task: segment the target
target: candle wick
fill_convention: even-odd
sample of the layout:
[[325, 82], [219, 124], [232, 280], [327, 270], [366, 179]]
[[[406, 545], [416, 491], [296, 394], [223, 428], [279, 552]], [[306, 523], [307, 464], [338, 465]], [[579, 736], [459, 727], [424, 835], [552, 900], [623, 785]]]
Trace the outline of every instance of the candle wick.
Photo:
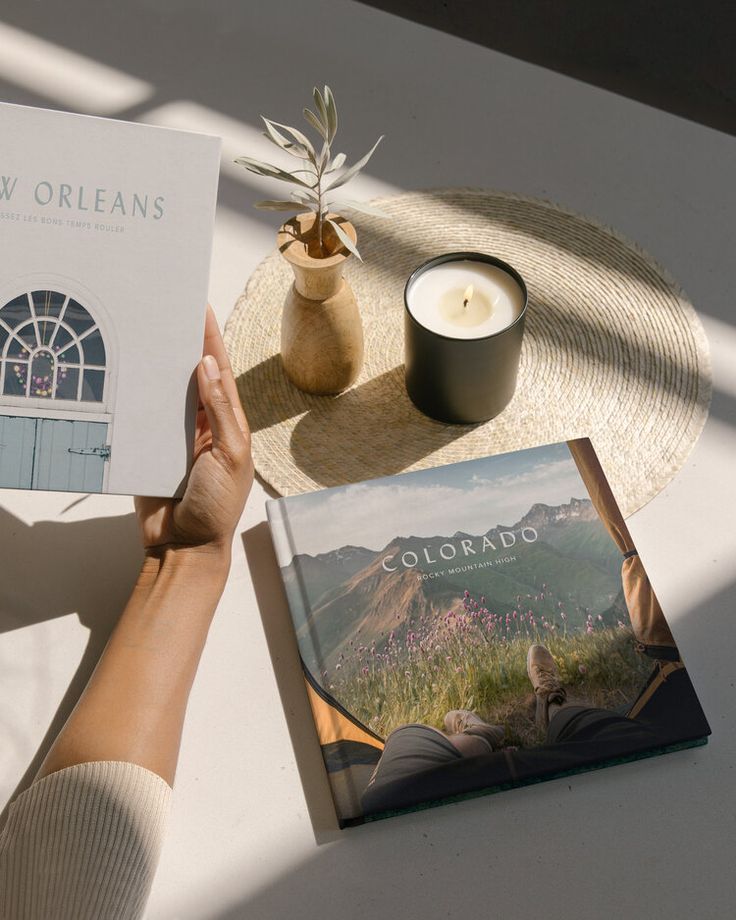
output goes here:
[[473, 285], [469, 285], [466, 289], [463, 296], [463, 308], [466, 309], [474, 293], [474, 289]]

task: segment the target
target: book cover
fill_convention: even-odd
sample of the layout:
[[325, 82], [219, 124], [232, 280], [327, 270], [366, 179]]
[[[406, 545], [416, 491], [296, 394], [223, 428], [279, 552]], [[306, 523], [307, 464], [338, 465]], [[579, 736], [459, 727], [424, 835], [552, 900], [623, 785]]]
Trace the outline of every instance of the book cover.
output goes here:
[[196, 405], [196, 381], [193, 374], [201, 354], [219, 166], [220, 139], [188, 132], [0, 103], [3, 143], [0, 159], [0, 487], [171, 496], [180, 493], [191, 462]]
[[296, 633], [307, 690], [339, 820], [342, 827], [405, 811], [703, 743], [711, 731], [640, 559], [589, 440], [581, 439], [269, 501], [267, 508], [273, 541]]

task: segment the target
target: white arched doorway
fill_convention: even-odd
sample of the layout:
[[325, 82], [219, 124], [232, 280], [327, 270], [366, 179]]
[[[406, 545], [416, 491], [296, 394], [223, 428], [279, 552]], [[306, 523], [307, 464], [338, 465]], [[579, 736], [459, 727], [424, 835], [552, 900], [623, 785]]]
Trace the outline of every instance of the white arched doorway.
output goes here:
[[6, 487], [100, 492], [104, 490], [110, 456], [111, 397], [109, 357], [102, 329], [90, 309], [70, 294], [58, 290], [34, 289], [24, 291], [0, 304], [0, 487]]

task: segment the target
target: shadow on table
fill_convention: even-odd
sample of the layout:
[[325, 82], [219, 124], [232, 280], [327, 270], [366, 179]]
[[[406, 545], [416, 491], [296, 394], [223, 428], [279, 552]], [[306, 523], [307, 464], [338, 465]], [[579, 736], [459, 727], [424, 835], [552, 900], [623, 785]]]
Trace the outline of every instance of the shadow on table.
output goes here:
[[[732, 757], [729, 741], [734, 647], [732, 582], [714, 595], [706, 596], [677, 621], [677, 638], [705, 711], [714, 726], [713, 742], [706, 747], [677, 752], [412, 813], [336, 833], [336, 843], [305, 855], [253, 892], [247, 880], [236, 882], [228, 905], [212, 903], [207, 920], [239, 920], [298, 916], [304, 920], [344, 917], [460, 917], [473, 910], [485, 917], [492, 902], [494, 916], [535, 917], [564, 871], [565, 883], [575, 894], [574, 911], [561, 902], [552, 916], [611, 917], [627, 912], [627, 895], [616, 888], [611, 910], [601, 910], [601, 884], [590, 880], [600, 863], [601, 847], [608, 848], [617, 871], [627, 872], [628, 891], [647, 891], [651, 883], [652, 852], [682, 833], [682, 810], [672, 807], [673, 795], [696, 784], [703, 810], [693, 832], [715, 839], [730, 832], [731, 813], [712, 790], [723, 790]], [[258, 599], [266, 591], [261, 609], [271, 611], [264, 625], [297, 756], [301, 757], [297, 735], [313, 735], [290, 628], [283, 624], [285, 602], [274, 597], [275, 561], [264, 545], [268, 538], [263, 524], [243, 534]], [[691, 852], [681, 847], [672, 859], [659, 861], [666, 883], [658, 892], [672, 911], [685, 898], [688, 905], [707, 904], [713, 916], [728, 916], [730, 888], [714, 886], [710, 873], [687, 873]], [[544, 826], [555, 843], [547, 858], [530, 855], [530, 843]], [[729, 851], [722, 848], [716, 854], [725, 872]], [[319, 756], [306, 744], [307, 760]], [[710, 642], [708, 635], [726, 640]]]
[[[135, 514], [68, 522], [44, 521], [29, 526], [5, 509], [0, 508], [0, 557], [3, 561], [3, 576], [0, 582], [0, 633], [6, 632], [76, 613], [80, 622], [89, 632], [86, 648], [66, 691], [32, 760], [11, 797], [10, 802], [30, 784], [49, 748], [74, 707], [94, 668], [135, 582], [142, 559]], [[5, 815], [0, 815], [0, 827]]]
[[351, 481], [388, 476], [404, 471], [421, 460], [475, 429], [476, 425], [447, 424], [427, 418], [411, 403], [404, 386], [404, 366], [400, 365], [318, 405], [300, 418], [291, 434], [290, 447], [296, 466], [322, 487], [345, 485], [346, 471], [350, 470]]
[[253, 433], [263, 430], [292, 418], [305, 411], [304, 402], [309, 398], [287, 382], [288, 389], [294, 391], [289, 402], [275, 401], [272, 397], [274, 393], [281, 395], [283, 388], [282, 380], [284, 375], [280, 354], [275, 354], [250, 368], [236, 378], [236, 383], [243, 408], [246, 413], [250, 429]]
[[269, 531], [268, 525], [264, 522], [242, 533], [243, 544], [275, 676], [317, 845], [341, 838], [334, 806], [305, 688], [305, 684], [293, 627]]
[[[288, 383], [289, 403], [272, 400], [274, 374], [283, 375], [280, 358], [277, 354], [261, 362], [237, 378], [239, 392], [253, 432], [264, 430], [300, 415], [291, 434], [290, 447], [295, 465], [315, 482], [324, 487], [345, 484], [346, 466], [353, 470], [352, 481], [391, 475], [402, 471], [473, 430], [476, 425], [449, 425], [427, 418], [411, 403], [404, 386], [404, 366], [399, 365], [334, 397], [307, 395]], [[284, 393], [282, 382], [277, 390]]]

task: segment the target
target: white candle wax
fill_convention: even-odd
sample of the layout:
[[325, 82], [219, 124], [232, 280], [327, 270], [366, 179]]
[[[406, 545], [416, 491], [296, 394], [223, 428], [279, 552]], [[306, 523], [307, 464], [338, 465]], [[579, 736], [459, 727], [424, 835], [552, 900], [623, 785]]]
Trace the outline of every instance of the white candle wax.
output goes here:
[[523, 293], [515, 279], [503, 269], [488, 263], [468, 260], [459, 260], [436, 265], [418, 275], [407, 290], [406, 298], [408, 310], [417, 321], [428, 330], [447, 337], [461, 339], [482, 338], [501, 331], [513, 323], [519, 316], [523, 307]]

